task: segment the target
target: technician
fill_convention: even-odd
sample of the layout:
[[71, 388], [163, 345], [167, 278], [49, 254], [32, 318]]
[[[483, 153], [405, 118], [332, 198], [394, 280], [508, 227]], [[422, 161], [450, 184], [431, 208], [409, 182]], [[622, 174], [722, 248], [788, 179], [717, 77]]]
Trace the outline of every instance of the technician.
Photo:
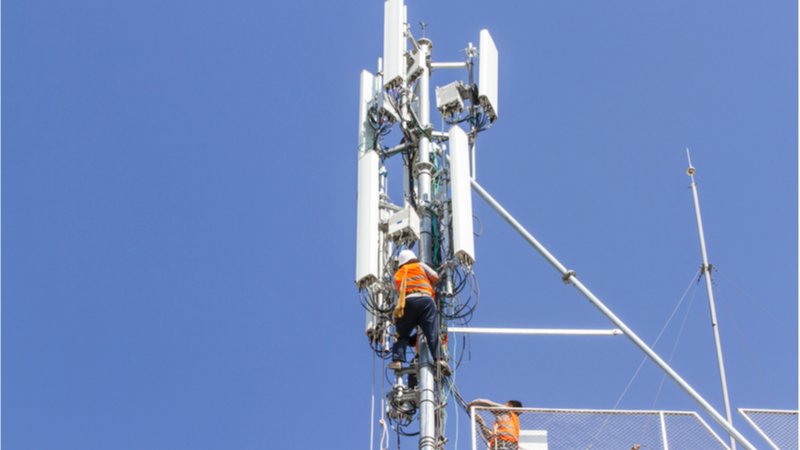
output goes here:
[[424, 263], [419, 262], [413, 251], [407, 249], [400, 252], [398, 257], [399, 267], [395, 275], [395, 280], [399, 299], [394, 315], [396, 319], [395, 328], [397, 339], [392, 348], [392, 361], [387, 368], [391, 370], [400, 370], [405, 359], [405, 351], [410, 336], [415, 327], [419, 326], [426, 339], [429, 348], [436, 365], [444, 376], [450, 376], [450, 368], [443, 358], [439, 333], [438, 312], [433, 299], [434, 293], [433, 287], [439, 282], [439, 276], [435, 271]]
[[504, 408], [496, 410], [489, 410], [496, 418], [492, 428], [486, 426], [481, 416], [476, 414], [475, 418], [479, 425], [482, 433], [485, 439], [490, 441], [488, 446], [492, 450], [518, 450], [520, 429], [518, 414], [519, 416], [520, 412], [508, 410], [507, 408], [522, 408], [522, 403], [516, 400], [509, 400], [504, 405], [480, 398], [469, 403], [467, 407]]

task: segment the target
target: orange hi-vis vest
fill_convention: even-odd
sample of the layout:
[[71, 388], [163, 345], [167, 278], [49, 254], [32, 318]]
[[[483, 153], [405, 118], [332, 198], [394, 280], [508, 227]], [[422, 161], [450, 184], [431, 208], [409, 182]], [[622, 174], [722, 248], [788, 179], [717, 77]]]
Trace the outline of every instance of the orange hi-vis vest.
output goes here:
[[426, 274], [418, 262], [405, 264], [402, 268], [400, 268], [395, 275], [396, 287], [399, 292], [403, 281], [404, 272], [406, 277], [406, 282], [405, 295], [408, 296], [414, 294], [423, 294], [432, 297], [434, 296], [434, 291]]
[[495, 448], [496, 440], [508, 441], [511, 442], [518, 443], [518, 440], [520, 431], [519, 418], [514, 412], [509, 412], [510, 419], [506, 421], [495, 421], [493, 436], [490, 443], [490, 448]]

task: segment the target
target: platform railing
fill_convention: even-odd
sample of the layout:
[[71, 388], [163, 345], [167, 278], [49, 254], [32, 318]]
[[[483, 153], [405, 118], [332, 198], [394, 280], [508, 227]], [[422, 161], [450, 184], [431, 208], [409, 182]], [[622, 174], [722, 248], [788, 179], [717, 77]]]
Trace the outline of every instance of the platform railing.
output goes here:
[[[473, 450], [628, 450], [639, 444], [641, 450], [730, 450], [726, 444], [696, 412], [596, 410], [523, 408], [489, 408], [473, 407], [471, 416]], [[514, 421], [510, 414], [515, 415], [519, 425], [518, 444], [505, 432]]]

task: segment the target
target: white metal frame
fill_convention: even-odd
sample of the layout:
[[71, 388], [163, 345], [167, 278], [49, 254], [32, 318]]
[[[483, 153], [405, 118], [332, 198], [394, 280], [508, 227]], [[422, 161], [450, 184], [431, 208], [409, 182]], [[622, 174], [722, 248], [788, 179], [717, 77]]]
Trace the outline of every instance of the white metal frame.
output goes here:
[[463, 327], [449, 327], [447, 332], [470, 334], [503, 334], [526, 335], [562, 335], [585, 336], [616, 336], [624, 333], [618, 329], [604, 330], [576, 329], [526, 329], [504, 328], [485, 328]]
[[663, 410], [657, 411], [651, 410], [647, 411], [639, 410], [605, 410], [571, 409], [533, 408], [506, 408], [474, 407], [470, 407], [470, 415], [472, 442], [472, 450], [477, 450], [476, 425], [475, 413], [482, 410], [489, 411], [505, 410], [514, 411], [519, 411], [525, 413], [549, 413], [582, 414], [619, 415], [646, 415], [658, 417], [662, 436], [664, 450], [669, 450], [668, 443], [668, 438], [666, 429], [665, 416], [693, 416], [711, 436], [725, 449], [730, 450], [730, 448], [710, 426], [702, 419], [697, 412], [691, 411], [667, 411]]
[[740, 414], [755, 431], [775, 450], [790, 450], [788, 449], [780, 449], [767, 435], [746, 413], [756, 413], [779, 414], [791, 415], [798, 416], [798, 411], [786, 410], [758, 409], [752, 409], [738, 408], [737, 410]]

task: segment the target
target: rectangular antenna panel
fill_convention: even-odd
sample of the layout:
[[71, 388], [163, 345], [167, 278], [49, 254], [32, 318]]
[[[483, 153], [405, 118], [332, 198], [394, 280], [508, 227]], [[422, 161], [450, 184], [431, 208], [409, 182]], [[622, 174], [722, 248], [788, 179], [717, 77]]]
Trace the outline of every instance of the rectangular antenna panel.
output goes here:
[[406, 40], [404, 36], [405, 8], [402, 0], [386, 0], [385, 4], [384, 29], [384, 87], [389, 88], [401, 84], [405, 77], [406, 61], [405, 57], [406, 45]]
[[493, 123], [497, 118], [498, 74], [498, 52], [494, 42], [488, 30], [483, 29], [480, 33], [480, 45], [479, 50], [480, 54], [479, 77], [479, 96], [480, 104]]
[[357, 234], [356, 285], [360, 288], [365, 287], [378, 278], [379, 234], [379, 166], [380, 158], [374, 150], [369, 150], [360, 154], [358, 162]]
[[451, 192], [453, 216], [453, 247], [455, 258], [468, 265], [474, 264], [474, 254], [473, 217], [472, 211], [471, 194], [469, 144], [467, 134], [459, 127], [455, 125], [449, 129], [451, 183]]
[[369, 107], [369, 103], [373, 99], [375, 91], [375, 77], [369, 72], [365, 70], [361, 72], [360, 87], [359, 120], [359, 154], [367, 150], [374, 148], [374, 139], [375, 133], [372, 127], [368, 122], [367, 113]]

